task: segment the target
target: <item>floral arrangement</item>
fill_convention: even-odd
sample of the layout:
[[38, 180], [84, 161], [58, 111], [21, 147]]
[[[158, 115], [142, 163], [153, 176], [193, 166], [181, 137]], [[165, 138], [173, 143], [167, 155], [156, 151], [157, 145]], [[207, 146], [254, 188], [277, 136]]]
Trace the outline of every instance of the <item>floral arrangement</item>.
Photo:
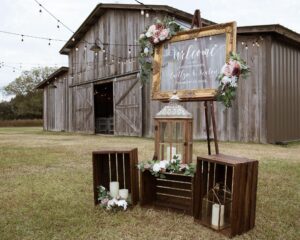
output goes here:
[[246, 78], [248, 73], [250, 72], [250, 68], [249, 67], [246, 63], [239, 55], [235, 53], [231, 53], [229, 62], [227, 63], [222, 67], [221, 72], [217, 78], [219, 82], [219, 86], [217, 92], [217, 100], [223, 102], [223, 103], [227, 109], [228, 108], [232, 106], [231, 102], [235, 99], [236, 95], [236, 92], [238, 84], [239, 77], [242, 76]]
[[153, 176], [161, 178], [165, 178], [164, 172], [165, 174], [166, 172], [173, 173], [178, 173], [183, 174], [187, 176], [193, 176], [195, 172], [195, 166], [192, 164], [185, 164], [181, 163], [181, 162], [178, 155], [174, 155], [172, 159], [170, 160], [153, 161], [149, 161], [146, 163], [142, 163], [138, 164], [138, 169], [142, 171], [147, 170], [149, 170]]
[[126, 200], [118, 198], [112, 198], [110, 194], [106, 189], [105, 187], [101, 186], [99, 186], [98, 189], [98, 199], [100, 202], [99, 206], [109, 211], [113, 211], [115, 212], [119, 210], [126, 210], [128, 206], [128, 202]]
[[175, 22], [173, 18], [166, 17], [163, 21], [156, 19], [153, 25], [147, 28], [145, 32], [141, 34], [139, 38], [140, 50], [139, 57], [139, 61], [141, 68], [141, 76], [140, 76], [142, 83], [147, 82], [151, 73], [152, 69], [152, 58], [154, 54], [154, 45], [158, 44], [166, 40], [171, 38], [173, 36], [178, 32], [182, 30], [179, 25]]

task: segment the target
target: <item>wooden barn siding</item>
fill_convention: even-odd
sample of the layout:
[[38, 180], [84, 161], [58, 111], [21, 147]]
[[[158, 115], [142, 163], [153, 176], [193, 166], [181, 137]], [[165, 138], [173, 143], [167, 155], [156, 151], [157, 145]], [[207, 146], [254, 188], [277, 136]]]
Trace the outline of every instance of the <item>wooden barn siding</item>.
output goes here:
[[272, 39], [271, 56], [271, 81], [267, 91], [271, 92], [268, 97], [269, 103], [268, 121], [269, 129], [269, 142], [276, 142], [296, 140], [300, 140], [300, 65], [300, 48], [293, 47], [275, 38]]
[[[218, 135], [219, 139], [223, 141], [262, 142], [267, 143], [266, 128], [266, 55], [268, 38], [260, 42], [260, 47], [253, 47], [252, 44], [260, 36], [238, 36], [237, 46], [237, 50], [250, 66], [251, 72], [246, 80], [240, 79], [237, 97], [231, 109], [226, 109], [219, 103], [216, 104], [216, 116]], [[151, 101], [151, 87], [148, 83], [144, 88], [143, 106], [143, 135], [149, 137], [153, 137], [154, 122], [153, 118], [158, 111], [165, 105], [157, 101]], [[193, 126], [194, 132], [194, 139], [206, 139], [204, 111], [203, 102], [190, 102], [182, 104], [193, 114], [194, 120]], [[241, 41], [249, 46], [247, 51], [243, 45], [242, 47]]]
[[[93, 83], [103, 78], [118, 75], [129, 73], [138, 69], [138, 61], [134, 57], [138, 55], [139, 48], [134, 46], [127, 47], [125, 46], [111, 46], [105, 48], [106, 52], [112, 55], [128, 58], [130, 48], [132, 59], [127, 61], [126, 64], [122, 63], [118, 64], [118, 59], [109, 56], [105, 62], [105, 54], [101, 52], [96, 56], [90, 49], [91, 45], [85, 50], [85, 43], [81, 42], [77, 44], [78, 51], [74, 47], [69, 54], [69, 65], [70, 93], [68, 104], [69, 117], [67, 130], [70, 131], [94, 133], [94, 114]], [[105, 43], [128, 44], [136, 44], [139, 36], [146, 26], [151, 24], [154, 19], [154, 14], [150, 15], [150, 18], [146, 18], [140, 14], [140, 11], [136, 11], [108, 10], [101, 16], [96, 24], [85, 34], [84, 39], [91, 43], [95, 42], [98, 38]], [[136, 133], [130, 133], [134, 135], [141, 135]], [[90, 105], [93, 109], [88, 109]], [[125, 132], [129, 131], [127, 128]], [[156, 16], [160, 16], [158, 13]]]
[[44, 88], [44, 129], [52, 131], [66, 131], [66, 118], [67, 114], [66, 105], [66, 96], [67, 78], [67, 74], [65, 74], [60, 76], [51, 83], [57, 87], [55, 88], [50, 85]]

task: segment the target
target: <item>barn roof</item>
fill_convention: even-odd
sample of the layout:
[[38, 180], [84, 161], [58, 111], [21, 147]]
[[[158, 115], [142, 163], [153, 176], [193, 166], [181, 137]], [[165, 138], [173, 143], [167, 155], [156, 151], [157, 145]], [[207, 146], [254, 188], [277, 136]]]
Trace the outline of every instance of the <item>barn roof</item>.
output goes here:
[[37, 89], [41, 89], [45, 87], [45, 85], [49, 84], [51, 82], [57, 78], [58, 77], [66, 73], [67, 73], [69, 68], [64, 66], [62, 67], [61, 67], [50, 75], [44, 80], [37, 85], [36, 88]]
[[259, 33], [263, 34], [264, 33], [268, 33], [275, 34], [285, 39], [293, 42], [297, 44], [300, 44], [300, 34], [285, 27], [279, 24], [273, 24], [271, 25], [262, 25], [250, 26], [246, 26], [238, 27], [237, 33], [242, 35], [243, 34], [255, 34]]
[[[68, 54], [70, 49], [75, 47], [76, 45], [86, 33], [90, 28], [92, 26], [97, 22], [100, 16], [104, 14], [107, 9], [134, 10], [143, 10], [151, 12], [152, 11], [156, 11], [165, 12], [172, 16], [184, 21], [191, 22], [193, 17], [193, 15], [189, 13], [183, 11], [166, 5], [149, 5], [145, 6], [138, 4], [107, 4], [99, 3], [94, 9], [73, 35], [70, 38], [60, 51], [61, 54]], [[204, 26], [215, 24], [214, 22], [207, 20], [202, 18], [202, 22]], [[75, 41], [72, 40], [74, 37]]]

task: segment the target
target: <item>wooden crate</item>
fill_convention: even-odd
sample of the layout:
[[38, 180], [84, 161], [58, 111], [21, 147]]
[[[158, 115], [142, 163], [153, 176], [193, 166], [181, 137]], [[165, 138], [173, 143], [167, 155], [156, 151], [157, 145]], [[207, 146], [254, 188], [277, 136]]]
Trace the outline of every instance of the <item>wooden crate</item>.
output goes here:
[[146, 171], [141, 172], [140, 178], [141, 196], [140, 202], [141, 206], [152, 206], [160, 208], [165, 208], [186, 213], [187, 214], [193, 215], [193, 196], [194, 178], [190, 176], [185, 176], [182, 174], [177, 174], [165, 173], [166, 178], [157, 178], [152, 175], [149, 170], [144, 170]]
[[93, 179], [94, 201], [95, 205], [99, 204], [98, 199], [98, 191], [97, 187], [101, 185], [108, 189], [109, 189], [109, 181], [119, 181], [120, 185], [120, 189], [125, 188], [129, 189], [129, 193], [131, 197], [132, 204], [135, 205], [137, 204], [139, 198], [138, 175], [138, 171], [137, 167], [138, 161], [138, 151], [136, 147], [131, 149], [102, 149], [98, 151], [93, 151]]
[[212, 189], [215, 184], [222, 181], [228, 188], [231, 197], [231, 201], [227, 201], [227, 205], [225, 205], [224, 218], [224, 226], [217, 229], [221, 233], [230, 237], [244, 233], [253, 228], [255, 224], [256, 200], [257, 187], [258, 167], [258, 161], [252, 160], [220, 154], [197, 158], [197, 167], [195, 179], [195, 185], [194, 194], [195, 198], [194, 215], [195, 220], [197, 220], [202, 224], [213, 229], [211, 221], [212, 217], [211, 216], [212, 214], [210, 206], [206, 200], [209, 193], [209, 189]]

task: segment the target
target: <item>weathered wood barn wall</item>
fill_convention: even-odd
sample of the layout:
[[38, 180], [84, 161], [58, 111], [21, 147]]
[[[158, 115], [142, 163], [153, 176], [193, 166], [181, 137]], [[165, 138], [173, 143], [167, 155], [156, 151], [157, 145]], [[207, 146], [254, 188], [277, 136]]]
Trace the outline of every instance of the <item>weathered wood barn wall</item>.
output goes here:
[[44, 130], [53, 131], [64, 131], [67, 129], [68, 119], [67, 99], [69, 88], [67, 79], [68, 77], [68, 67], [61, 67], [47, 78], [47, 80], [40, 83], [37, 87], [43, 90], [44, 97], [43, 98], [43, 124]]
[[[53, 94], [48, 94], [50, 85], [45, 84], [50, 81], [46, 79], [40, 88], [44, 88], [44, 108], [45, 130], [61, 130], [77, 132], [95, 133], [95, 107], [94, 94], [97, 87], [104, 83], [112, 83], [114, 99], [114, 135], [120, 135], [153, 137], [153, 117], [162, 108], [163, 104], [155, 101], [150, 101], [151, 87], [149, 83], [143, 86], [139, 85], [137, 56], [139, 49], [136, 42], [141, 32], [152, 23], [155, 17], [173, 16], [184, 26], [190, 26], [192, 15], [170, 7], [153, 5], [146, 9], [139, 5], [107, 4], [99, 4], [65, 45], [60, 52], [69, 56], [69, 65], [68, 78], [64, 80], [65, 84], [64, 108], [65, 114], [63, 118], [59, 116], [58, 107], [54, 114], [49, 105], [61, 100]], [[262, 26], [238, 28], [237, 50], [251, 67], [251, 74], [246, 81], [241, 80], [237, 98], [232, 109], [226, 110], [218, 103], [217, 110], [218, 135], [220, 140], [252, 142], [273, 142], [300, 139], [300, 131], [299, 126], [300, 118], [299, 105], [300, 101], [299, 64], [299, 35], [279, 25]], [[194, 139], [205, 139], [204, 113], [203, 103], [183, 103], [194, 116]], [[109, 43], [105, 48], [105, 53], [101, 52], [97, 54], [89, 50], [92, 43], [102, 44]], [[146, 17], [140, 13], [141, 9], [150, 12], [150, 18]], [[204, 26], [214, 23], [203, 19]], [[51, 91], [58, 92], [58, 87]]]

